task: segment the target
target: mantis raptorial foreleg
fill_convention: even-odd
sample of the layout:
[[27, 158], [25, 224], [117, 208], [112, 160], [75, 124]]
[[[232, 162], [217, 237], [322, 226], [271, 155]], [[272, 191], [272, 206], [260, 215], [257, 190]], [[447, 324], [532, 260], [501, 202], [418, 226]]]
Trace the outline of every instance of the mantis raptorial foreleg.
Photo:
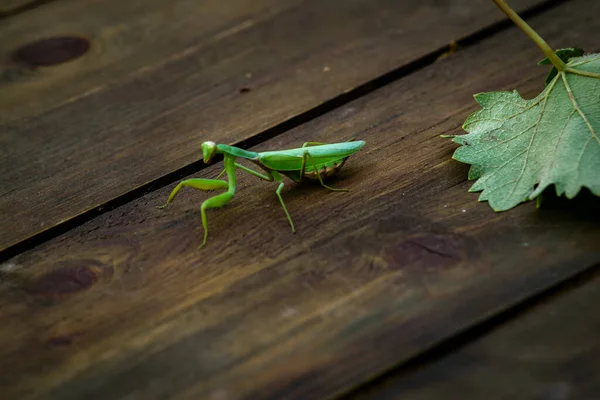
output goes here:
[[235, 157], [225, 153], [224, 161], [224, 165], [228, 178], [228, 182], [217, 180], [212, 180], [212, 182], [219, 182], [222, 184], [227, 184], [227, 192], [210, 198], [204, 201], [201, 206], [201, 215], [204, 232], [204, 238], [203, 242], [198, 248], [202, 248], [206, 243], [208, 235], [208, 225], [207, 221], [206, 210], [210, 208], [218, 208], [226, 205], [232, 200], [235, 194], [236, 188], [235, 163]]
[[207, 217], [206, 213], [206, 209], [213, 208], [218, 208], [226, 205], [232, 200], [234, 196], [234, 192], [227, 192], [210, 198], [204, 201], [201, 206], [201, 214], [202, 222], [204, 230], [204, 238], [203, 243], [198, 247], [201, 248], [206, 244], [208, 233]]
[[162, 209], [168, 206], [173, 200], [182, 187], [186, 186], [200, 190], [205, 190], [207, 191], [219, 189], [228, 189], [229, 187], [228, 182], [218, 180], [206, 179], [195, 178], [182, 181], [174, 188], [165, 204], [156, 208]]
[[208, 228], [206, 210], [210, 208], [216, 208], [221, 207], [229, 203], [233, 198], [235, 193], [236, 187], [235, 171], [234, 158], [226, 155], [224, 162], [225, 166], [224, 172], [228, 174], [228, 181], [224, 181], [217, 179], [208, 179], [194, 178], [181, 181], [172, 191], [166, 203], [162, 206], [156, 207], [161, 209], [167, 207], [174, 199], [183, 186], [190, 187], [197, 189], [209, 191], [219, 189], [227, 189], [226, 193], [219, 194], [204, 201], [201, 206], [201, 215], [204, 232], [204, 238], [203, 243], [198, 247], [202, 247], [206, 244], [208, 233]]
[[[173, 200], [181, 188], [185, 186], [207, 191], [219, 189], [230, 189], [228, 181], [195, 178], [182, 181], [177, 185], [171, 193], [165, 205], [157, 207], [162, 209], [168, 206]], [[200, 247], [204, 246], [207, 240], [208, 230], [207, 224], [206, 209], [220, 207], [225, 205], [230, 202], [234, 195], [232, 192], [226, 192], [208, 199], [203, 202], [201, 206], [201, 213], [204, 230], [204, 240]]]

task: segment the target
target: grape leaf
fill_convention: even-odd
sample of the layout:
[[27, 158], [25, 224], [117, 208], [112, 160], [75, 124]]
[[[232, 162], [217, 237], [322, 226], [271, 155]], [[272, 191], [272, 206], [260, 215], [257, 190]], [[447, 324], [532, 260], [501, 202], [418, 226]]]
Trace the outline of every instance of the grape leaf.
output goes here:
[[536, 198], [550, 185], [554, 185], [557, 195], [573, 199], [583, 186], [588, 188], [596, 195], [600, 196], [600, 54], [590, 54], [585, 56], [569, 58], [566, 71], [557, 72], [543, 91], [535, 99], [525, 100], [516, 91], [475, 94], [475, 99], [482, 108], [469, 116], [462, 127], [468, 134], [453, 137], [453, 141], [461, 145], [452, 156], [456, 160], [471, 165], [468, 178], [476, 181], [469, 191], [474, 192], [482, 191], [478, 201], [487, 201], [494, 210], [503, 211], [514, 207], [522, 202]]
[[[567, 48], [561, 49], [556, 50], [556, 54], [560, 59], [566, 63], [568, 62], [570, 58], [582, 56], [584, 54], [584, 50], [580, 48]], [[558, 72], [558, 70], [554, 67], [553, 67], [546, 78], [545, 83], [547, 86], [551, 82]], [[538, 61], [538, 65], [551, 65], [551, 61], [547, 57], [539, 62]]]

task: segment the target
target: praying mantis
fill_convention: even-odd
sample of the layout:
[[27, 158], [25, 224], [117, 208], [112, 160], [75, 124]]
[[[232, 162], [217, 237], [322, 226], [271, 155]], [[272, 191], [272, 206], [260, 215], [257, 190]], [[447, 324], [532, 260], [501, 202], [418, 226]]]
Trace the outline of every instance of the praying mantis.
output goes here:
[[[172, 191], [166, 203], [158, 208], [163, 209], [171, 203], [181, 188], [188, 187], [208, 191], [222, 189], [227, 191], [205, 200], [200, 207], [202, 222], [204, 230], [204, 239], [199, 249], [206, 244], [208, 236], [207, 209], [223, 207], [233, 199], [236, 189], [236, 168], [266, 181], [274, 181], [279, 184], [276, 190], [276, 194], [291, 226], [292, 232], [296, 232], [293, 222], [281, 195], [284, 184], [282, 174], [294, 181], [300, 183], [306, 179], [318, 180], [323, 187], [332, 191], [349, 191], [345, 189], [338, 189], [327, 186], [323, 180], [337, 173], [349, 157], [364, 147], [365, 141], [357, 141], [353, 138], [346, 142], [330, 144], [318, 142], [306, 142], [299, 148], [286, 150], [259, 152], [248, 151], [237, 147], [208, 141], [203, 142], [201, 146], [204, 163], [208, 164], [216, 154], [222, 154], [224, 158], [224, 170], [214, 179], [208, 179], [194, 178], [181, 181]], [[262, 169], [265, 173], [263, 174], [237, 163], [236, 158], [248, 159]], [[227, 174], [228, 181], [220, 180], [223, 173]]]

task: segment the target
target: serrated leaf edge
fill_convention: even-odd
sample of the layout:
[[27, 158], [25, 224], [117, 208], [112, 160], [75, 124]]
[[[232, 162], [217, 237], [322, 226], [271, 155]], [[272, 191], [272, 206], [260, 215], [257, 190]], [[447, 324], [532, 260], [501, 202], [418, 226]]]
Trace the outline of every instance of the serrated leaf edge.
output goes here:
[[[600, 59], [600, 54], [593, 53], [577, 57], [570, 58], [567, 64], [569, 70], [559, 72], [539, 95], [530, 100], [526, 100], [519, 94], [517, 90], [501, 92], [484, 92], [478, 93], [473, 96], [475, 100], [482, 108], [469, 115], [461, 127], [468, 133], [465, 135], [452, 135], [452, 141], [462, 146], [466, 145], [464, 139], [470, 133], [468, 126], [473, 120], [485, 107], [480, 100], [484, 96], [503, 93], [517, 95], [521, 100], [528, 101], [536, 100], [528, 109], [536, 106], [543, 100], [545, 102], [558, 80], [562, 80], [574, 108], [573, 115], [576, 111], [585, 122], [593, 138], [600, 144], [600, 139], [585, 115], [580, 109], [567, 81], [566, 75], [570, 73], [594, 79], [600, 79], [600, 73], [597, 77], [595, 73], [584, 74], [574, 68], [596, 60]], [[468, 180], [476, 180], [469, 190], [469, 192], [482, 192], [478, 199], [479, 202], [488, 201], [488, 194], [484, 193], [486, 189], [485, 184], [490, 175], [489, 174], [487, 179], [480, 177], [476, 170], [479, 166], [475, 164], [470, 164]], [[600, 193], [596, 193], [589, 187], [582, 185], [571, 195], [569, 193], [560, 193], [556, 183], [550, 182], [543, 187], [537, 182], [530, 195], [523, 199], [520, 203], [528, 201], [540, 196], [543, 191], [550, 185], [554, 185], [558, 196], [565, 194], [567, 198], [572, 199], [580, 192], [582, 187], [586, 187], [596, 195], [600, 196]], [[508, 207], [494, 207], [490, 202], [490, 206], [497, 212], [505, 211], [514, 208], [518, 204]], [[456, 161], [468, 163], [456, 157], [458, 149], [456, 149], [452, 157]], [[514, 183], [519, 181], [526, 166], [527, 162], [526, 160], [519, 177]], [[543, 108], [536, 123], [537, 126], [543, 115]], [[513, 118], [525, 111], [522, 111], [511, 116]], [[531, 148], [530, 144], [527, 151]]]

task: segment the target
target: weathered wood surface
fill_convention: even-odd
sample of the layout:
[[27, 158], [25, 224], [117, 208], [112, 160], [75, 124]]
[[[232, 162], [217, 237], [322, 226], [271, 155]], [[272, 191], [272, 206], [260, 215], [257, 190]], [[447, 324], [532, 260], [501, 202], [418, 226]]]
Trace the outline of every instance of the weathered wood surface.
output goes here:
[[40, 0], [0, 0], [0, 17], [7, 16], [15, 12], [28, 6], [32, 6]]
[[503, 325], [493, 332], [438, 361], [405, 374], [394, 375], [364, 391], [348, 397], [357, 400], [377, 399], [384, 400], [400, 399], [405, 400], [445, 399], [476, 400], [527, 399], [598, 400], [600, 392], [600, 382], [598, 375], [600, 368], [600, 342], [597, 337], [600, 330], [600, 315], [597, 308], [600, 303], [600, 277], [597, 273], [595, 279], [582, 286], [571, 288], [565, 293], [530, 309], [527, 314]]
[[[528, 98], [541, 91], [546, 70], [536, 65], [540, 52], [514, 28], [256, 147], [261, 150], [291, 147], [308, 140], [340, 141], [352, 136], [367, 140], [367, 148], [349, 161], [335, 186], [351, 188], [350, 193], [330, 193], [319, 187], [289, 185], [283, 193], [299, 233], [292, 235], [275, 196], [274, 185], [241, 175], [236, 199], [227, 207], [209, 212], [210, 236], [206, 248], [196, 251], [202, 232], [197, 208], [206, 195], [186, 190], [167, 211], [153, 208], [164, 202], [172, 186], [161, 189], [106, 214], [1, 266], [4, 276], [0, 290], [0, 386], [6, 397], [19, 399], [45, 397], [65, 399], [146, 398], [238, 399], [321, 398], [339, 394], [432, 346], [436, 342], [600, 261], [598, 201], [586, 206], [560, 205], [537, 211], [532, 203], [498, 215], [467, 191], [466, 166], [450, 160], [454, 146], [439, 134], [459, 132], [465, 117], [476, 108], [471, 95], [480, 91], [517, 89]], [[595, 16], [600, 5], [593, 0], [566, 3], [531, 22], [556, 47], [578, 46], [597, 51], [600, 22]], [[216, 176], [222, 165], [203, 170], [199, 176]]]
[[[0, 171], [0, 226], [12, 228], [0, 230], [0, 250], [102, 204], [115, 197], [197, 160], [199, 143], [208, 139], [226, 143], [242, 140], [312, 108], [371, 79], [446, 46], [450, 40], [461, 38], [504, 18], [491, 2], [364, 0], [318, 0], [202, 1], [191, 0], [126, 2], [118, 0], [87, 1], [65, 0], [55, 1], [4, 21], [0, 28], [0, 52], [5, 59], [0, 76]], [[25, 51], [14, 61], [14, 50], [36, 41], [58, 35], [92, 40], [88, 51], [86, 42], [74, 38], [42, 43]], [[83, 53], [81, 57], [57, 65], [37, 68], [30, 66], [51, 63], [65, 55]], [[539, 0], [516, 1], [519, 10], [543, 2]]]

